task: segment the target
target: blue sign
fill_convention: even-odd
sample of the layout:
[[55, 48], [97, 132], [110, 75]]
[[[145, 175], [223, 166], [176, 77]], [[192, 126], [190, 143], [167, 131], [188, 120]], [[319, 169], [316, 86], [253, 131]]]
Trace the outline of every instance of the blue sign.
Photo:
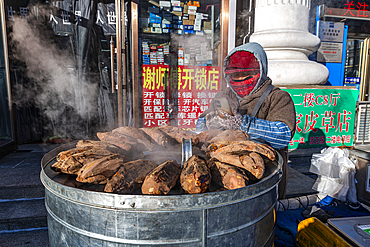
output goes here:
[[345, 86], [353, 86], [360, 85], [361, 79], [361, 77], [346, 77], [345, 80]]

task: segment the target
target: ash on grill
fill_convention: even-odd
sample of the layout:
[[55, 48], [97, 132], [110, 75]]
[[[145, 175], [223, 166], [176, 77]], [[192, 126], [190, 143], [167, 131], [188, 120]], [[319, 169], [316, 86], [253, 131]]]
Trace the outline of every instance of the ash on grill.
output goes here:
[[[175, 127], [167, 126], [152, 128], [121, 127], [109, 132], [101, 132], [96, 134], [100, 141], [86, 140], [78, 141], [75, 148], [59, 153], [56, 162], [50, 166], [57, 173], [55, 178], [67, 185], [89, 190], [100, 191], [122, 194], [147, 194], [156, 195], [196, 193], [203, 193], [209, 191], [227, 190], [240, 188], [259, 181], [263, 176], [267, 164], [275, 160], [275, 151], [269, 146], [250, 141], [248, 135], [238, 130], [209, 130], [198, 134]], [[192, 140], [193, 148], [193, 156], [181, 166], [181, 143], [184, 138]]]

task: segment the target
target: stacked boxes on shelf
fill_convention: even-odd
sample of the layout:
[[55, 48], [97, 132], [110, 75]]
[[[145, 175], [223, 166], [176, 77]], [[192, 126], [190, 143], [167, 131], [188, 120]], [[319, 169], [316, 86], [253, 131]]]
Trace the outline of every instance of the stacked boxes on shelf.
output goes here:
[[153, 0], [148, 1], [155, 6], [153, 6], [148, 8], [148, 20], [143, 20], [144, 18], [139, 19], [144, 33], [167, 34], [172, 33], [176, 33], [180, 35], [187, 34], [204, 35], [204, 33], [209, 35], [212, 27], [208, 15], [209, 14], [197, 12], [200, 7], [200, 3], [197, 1], [189, 1], [186, 3], [178, 0], [164, 1], [159, 1], [159, 3]]
[[157, 61], [158, 65], [163, 65], [164, 63], [164, 57], [163, 46], [158, 46], [157, 49]]
[[145, 65], [149, 65], [150, 63], [150, 51], [149, 47], [148, 42], [142, 42], [142, 48], [143, 64]]
[[[140, 26], [144, 33], [148, 33], [164, 35], [169, 34], [186, 35], [185, 39], [180, 42], [178, 50], [178, 65], [195, 66], [212, 66], [213, 54], [210, 44], [206, 40], [213, 36], [212, 21], [208, 13], [202, 13], [200, 9], [201, 5], [198, 1], [193, 1], [183, 2], [179, 0], [149, 0], [150, 6], [147, 10], [147, 18], [140, 18]], [[142, 42], [143, 56], [143, 64], [158, 65], [170, 65], [169, 57], [170, 49], [169, 42], [160, 44], [157, 44], [164, 41], [170, 41], [170, 36], [151, 36], [144, 38], [145, 42]], [[205, 36], [200, 40], [197, 38], [195, 42], [188, 42], [187, 40], [191, 35], [196, 35]], [[157, 41], [160, 37], [160, 42]]]
[[184, 65], [184, 51], [182, 47], [179, 47], [178, 50], [178, 65]]
[[168, 65], [168, 63], [165, 63], [165, 56], [170, 54], [169, 50], [170, 46], [169, 43], [160, 44], [160, 45], [155, 44], [151, 44], [150, 45], [148, 41], [143, 41], [142, 44], [142, 49], [143, 65]]

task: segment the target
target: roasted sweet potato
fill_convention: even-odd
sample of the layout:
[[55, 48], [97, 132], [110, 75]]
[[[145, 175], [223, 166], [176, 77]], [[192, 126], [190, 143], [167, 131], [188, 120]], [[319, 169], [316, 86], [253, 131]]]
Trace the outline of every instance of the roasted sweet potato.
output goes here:
[[147, 160], [140, 159], [128, 162], [121, 166], [117, 172], [108, 180], [106, 185], [104, 189], [105, 192], [111, 192], [118, 193], [122, 194], [131, 193], [136, 189], [140, 187], [148, 173], [159, 165], [151, 161]]
[[120, 166], [129, 161], [128, 157], [118, 155], [117, 153], [112, 155], [108, 156], [95, 160], [81, 168], [76, 179], [77, 181], [87, 183], [105, 184], [110, 177], [113, 176]]
[[244, 132], [240, 130], [224, 130], [206, 142], [205, 145], [207, 146], [212, 143], [223, 142], [231, 142], [248, 141], [249, 139], [249, 135]]
[[181, 172], [181, 167], [176, 161], [172, 160], [168, 160], [162, 164], [152, 170], [146, 177], [142, 185], [141, 189], [143, 194], [158, 195], [167, 194], [176, 184]]
[[208, 146], [206, 151], [209, 156], [213, 157], [220, 153], [227, 151], [229, 152], [234, 151], [246, 151], [255, 152], [261, 154], [265, 156], [271, 160], [275, 160], [275, 151], [270, 147], [266, 145], [253, 142], [254, 141], [244, 141], [240, 142], [219, 142], [213, 143]]
[[55, 163], [50, 167], [55, 171], [70, 174], [77, 174], [78, 172], [84, 165], [89, 163], [97, 159], [108, 156], [112, 155], [114, 154], [109, 151], [104, 149], [97, 149], [93, 148], [82, 152], [76, 153], [73, 154], [66, 157], [65, 157], [56, 163]]
[[235, 166], [224, 163], [221, 162], [214, 158], [212, 158], [208, 161], [208, 165], [211, 171], [212, 179], [212, 183], [216, 183], [221, 186], [225, 188], [230, 190], [244, 187], [248, 185], [249, 179], [247, 175], [244, 170], [239, 168]]
[[148, 150], [153, 150], [156, 148], [157, 144], [148, 134], [141, 129], [132, 127], [124, 126], [122, 127], [117, 128], [113, 130], [112, 129], [112, 133], [116, 133], [134, 138], [138, 143], [142, 143]]
[[204, 148], [205, 150], [206, 146], [207, 145], [204, 145], [214, 137], [223, 132], [223, 130], [217, 129], [210, 129], [212, 130], [207, 130], [199, 133], [198, 135], [197, 133], [198, 142], [197, 147], [202, 148], [200, 149]]
[[77, 142], [76, 147], [77, 148], [86, 148], [103, 149], [107, 150], [113, 153], [117, 153], [122, 155], [127, 156], [127, 152], [121, 148], [117, 146], [110, 143], [105, 142], [101, 141], [87, 140], [81, 140]]
[[182, 140], [185, 139], [192, 139], [192, 141], [193, 145], [197, 145], [199, 141], [198, 142], [197, 134], [193, 132], [184, 130], [180, 128], [172, 126], [162, 126], [157, 128], [163, 131], [168, 135], [173, 138], [179, 143], [182, 143]]
[[205, 192], [208, 188], [210, 184], [211, 180], [211, 174], [205, 159], [197, 155], [192, 155], [188, 161], [184, 163], [180, 178], [181, 187], [189, 194], [197, 194]]
[[260, 155], [254, 152], [235, 151], [231, 151], [229, 152], [225, 151], [217, 154], [213, 157], [215, 158], [221, 162], [233, 165], [239, 167], [240, 167], [248, 171], [254, 177], [253, 180], [256, 180], [261, 179], [264, 173], [265, 169], [265, 167], [263, 159]]
[[77, 147], [75, 148], [60, 152], [57, 156], [57, 161], [60, 162], [58, 161], [63, 161], [72, 155], [79, 153], [81, 153], [87, 150], [91, 149], [91, 147]]
[[162, 130], [156, 127], [153, 128], [141, 128], [141, 130], [142, 130], [154, 140], [157, 144], [161, 146], [165, 146], [169, 144], [172, 145], [178, 142], [175, 139], [171, 137]]
[[148, 149], [142, 143], [138, 143], [135, 139], [129, 136], [123, 135], [118, 133], [108, 132], [98, 132], [97, 135], [100, 140], [117, 146], [129, 152], [130, 156], [131, 157], [132, 157], [144, 151], [148, 151]]

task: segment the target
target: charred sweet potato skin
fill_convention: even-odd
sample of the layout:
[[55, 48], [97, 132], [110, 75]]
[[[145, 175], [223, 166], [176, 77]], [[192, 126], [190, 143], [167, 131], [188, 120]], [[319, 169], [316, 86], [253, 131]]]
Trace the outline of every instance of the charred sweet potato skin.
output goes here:
[[155, 150], [157, 145], [157, 143], [145, 132], [141, 129], [132, 127], [124, 126], [122, 127], [120, 127], [113, 130], [112, 131], [113, 134], [119, 134], [131, 137], [137, 141], [137, 142], [142, 144], [149, 150]]
[[86, 183], [105, 184], [110, 177], [118, 170], [120, 166], [129, 161], [128, 157], [121, 156], [117, 154], [112, 155], [108, 156], [95, 160], [90, 163], [85, 165], [78, 173], [76, 180], [80, 182]]
[[235, 152], [244, 151], [255, 152], [267, 157], [271, 160], [275, 160], [275, 151], [270, 147], [266, 145], [253, 142], [254, 141], [243, 141], [239, 142], [219, 142], [213, 143], [208, 146], [206, 151], [209, 156], [214, 157], [220, 153], [225, 152]]
[[225, 151], [220, 153], [219, 153], [213, 157], [215, 158], [221, 162], [233, 165], [244, 169], [248, 171], [253, 177], [250, 177], [254, 180], [258, 180], [262, 178], [264, 173], [265, 169], [264, 161], [260, 155], [254, 152], [248, 152], [238, 151], [232, 152]]
[[211, 171], [212, 178], [212, 182], [217, 184], [220, 186], [229, 190], [236, 189], [244, 187], [248, 185], [249, 179], [247, 175], [244, 170], [229, 164], [223, 163], [214, 158], [213, 158], [208, 161], [208, 165]]
[[171, 126], [162, 126], [157, 128], [164, 132], [171, 137], [175, 139], [178, 143], [182, 143], [182, 140], [185, 139], [192, 139], [192, 143], [193, 145], [197, 145], [199, 141], [197, 137], [197, 134], [177, 127]]
[[208, 188], [210, 184], [211, 180], [211, 174], [206, 162], [202, 157], [197, 155], [193, 155], [188, 161], [184, 163], [180, 178], [181, 187], [185, 190], [184, 191], [190, 194], [195, 194], [204, 193]]
[[[109, 150], [103, 149], [90, 148], [90, 149], [77, 148], [70, 151], [67, 156], [65, 151], [60, 153], [57, 158], [58, 162], [53, 164], [51, 167], [54, 171], [69, 174], [77, 174], [82, 167], [87, 164], [97, 159], [108, 156], [113, 155]], [[76, 152], [77, 149], [81, 152]]]
[[111, 192], [121, 194], [128, 194], [132, 193], [141, 186], [144, 180], [148, 173], [158, 166], [157, 164], [149, 160], [139, 159], [123, 164], [115, 174], [108, 180], [106, 185], [104, 189], [105, 192]]
[[250, 136], [241, 130], [224, 130], [213, 137], [205, 143], [205, 146], [207, 146], [212, 143], [223, 142], [235, 142], [248, 141]]
[[181, 167], [176, 161], [172, 160], [168, 160], [162, 164], [152, 170], [146, 177], [142, 185], [141, 190], [143, 194], [154, 195], [165, 195], [169, 193], [171, 189], [175, 186], [181, 172]]

